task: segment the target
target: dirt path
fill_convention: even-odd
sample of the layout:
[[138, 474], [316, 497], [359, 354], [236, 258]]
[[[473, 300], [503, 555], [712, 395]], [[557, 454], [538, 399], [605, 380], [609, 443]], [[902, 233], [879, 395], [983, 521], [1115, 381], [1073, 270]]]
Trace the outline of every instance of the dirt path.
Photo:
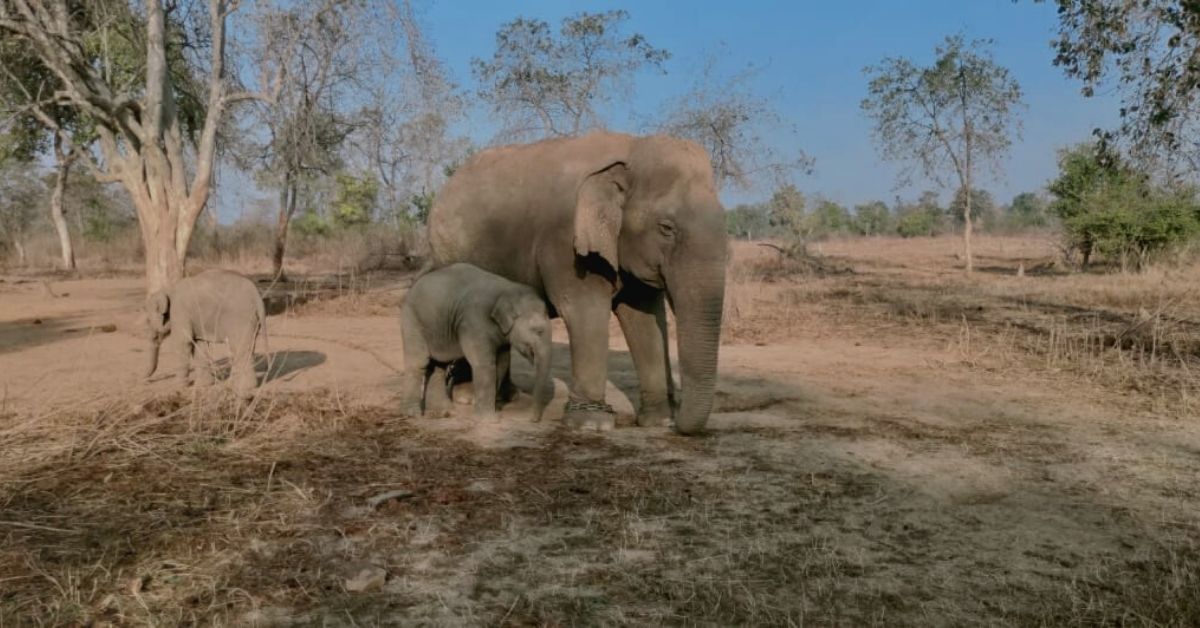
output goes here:
[[[945, 340], [814, 327], [782, 343], [723, 346], [718, 401], [708, 438], [686, 439], [659, 430], [621, 429], [600, 437], [567, 435], [556, 429], [568, 368], [564, 335], [557, 329], [557, 399], [540, 425], [525, 420], [526, 398], [506, 409], [500, 423], [481, 425], [467, 418], [403, 420], [389, 411], [401, 347], [393, 316], [339, 316], [319, 313], [270, 317], [270, 349], [278, 366], [264, 390], [282, 393], [334, 390], [364, 408], [364, 415], [308, 421], [293, 411], [272, 414], [274, 429], [291, 429], [249, 458], [236, 451], [182, 455], [168, 468], [110, 463], [175, 488], [177, 500], [192, 500], [188, 473], [210, 473], [215, 459], [227, 485], [242, 487], [246, 476], [267, 488], [217, 490], [215, 511], [170, 515], [172, 523], [146, 541], [154, 551], [115, 562], [102, 590], [135, 572], [157, 579], [155, 592], [83, 603], [92, 612], [182, 620], [207, 615], [174, 610], [186, 594], [229, 605], [230, 618], [314, 621], [347, 615], [367, 623], [419, 618], [441, 624], [528, 623], [896, 624], [1085, 623], [1131, 617], [1168, 624], [1200, 612], [1200, 459], [1200, 423], [1163, 420], [1116, 393], [1042, 375], [968, 366]], [[8, 411], [46, 414], [121, 396], [162, 396], [170, 383], [135, 381], [144, 354], [134, 330], [140, 294], [137, 281], [58, 282], [50, 299], [32, 285], [0, 284], [0, 376]], [[79, 504], [43, 501], [71, 477], [10, 481], [5, 520], [56, 521], [82, 538], [92, 534]], [[63, 540], [55, 533], [0, 525], [0, 578], [20, 576], [20, 548]], [[628, 426], [635, 378], [627, 355], [614, 338], [610, 395]], [[187, 563], [221, 591], [242, 590], [254, 603], [166, 579], [164, 558]], [[365, 561], [387, 572], [373, 593], [346, 591], [340, 573]], [[416, 494], [377, 511], [362, 509], [362, 498], [397, 485]], [[168, 530], [215, 538], [226, 563], [188, 549], [187, 540]], [[137, 518], [104, 529], [119, 537]], [[99, 558], [80, 547], [77, 565]], [[517, 364], [518, 385], [530, 376], [525, 364]], [[90, 516], [112, 510], [101, 501]]]

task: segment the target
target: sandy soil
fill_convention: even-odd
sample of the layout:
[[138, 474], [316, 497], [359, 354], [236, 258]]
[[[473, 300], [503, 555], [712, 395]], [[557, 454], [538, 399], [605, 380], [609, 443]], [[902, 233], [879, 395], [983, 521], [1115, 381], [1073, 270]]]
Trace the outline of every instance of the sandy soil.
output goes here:
[[[408, 419], [390, 410], [401, 346], [392, 304], [405, 282], [401, 276], [374, 286], [369, 305], [312, 304], [270, 319], [264, 396], [280, 406], [237, 434], [192, 428], [181, 436], [163, 422], [146, 424], [188, 447], [169, 449], [133, 430], [108, 454], [72, 445], [69, 465], [59, 452], [36, 464], [0, 466], [0, 581], [14, 584], [0, 595], [0, 620], [101, 620], [117, 624], [174, 623], [522, 625], [623, 624], [921, 625], [1117, 623], [1187, 625], [1200, 616], [1200, 422], [1161, 412], [1135, 392], [971, 353], [954, 330], [839, 317], [813, 304], [795, 303], [788, 315], [803, 322], [754, 342], [734, 333], [722, 350], [718, 404], [708, 437], [690, 439], [630, 426], [635, 378], [619, 337], [613, 336], [610, 397], [621, 414], [619, 430], [601, 436], [564, 433], [558, 426], [568, 367], [564, 333], [557, 329], [557, 397], [543, 423], [529, 423], [525, 395], [503, 411], [500, 423], [478, 424], [463, 410], [449, 419]], [[58, 281], [50, 297], [39, 283], [0, 282], [0, 422], [62, 421], [73, 443], [84, 442], [122, 401], [139, 400], [141, 418], [190, 416], [165, 377], [143, 385], [136, 375], [145, 357], [139, 330], [140, 281], [119, 279]], [[127, 483], [136, 484], [140, 510], [115, 514]], [[863, 258], [855, 270], [885, 278], [897, 268]], [[378, 507], [365, 506], [367, 498], [394, 488], [406, 493]], [[777, 298], [776, 288], [759, 285], [740, 302]], [[528, 386], [529, 368], [515, 358], [517, 384]], [[117, 556], [96, 546], [128, 547]]]

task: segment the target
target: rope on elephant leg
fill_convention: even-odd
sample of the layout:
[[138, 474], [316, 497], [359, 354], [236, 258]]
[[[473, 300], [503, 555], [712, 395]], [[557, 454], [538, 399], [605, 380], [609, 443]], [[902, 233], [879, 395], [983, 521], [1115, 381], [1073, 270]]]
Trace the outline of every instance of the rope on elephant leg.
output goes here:
[[615, 409], [607, 403], [582, 400], [569, 399], [566, 404], [565, 409], [568, 412], [576, 411], [593, 412], [602, 412], [610, 414], [616, 414]]

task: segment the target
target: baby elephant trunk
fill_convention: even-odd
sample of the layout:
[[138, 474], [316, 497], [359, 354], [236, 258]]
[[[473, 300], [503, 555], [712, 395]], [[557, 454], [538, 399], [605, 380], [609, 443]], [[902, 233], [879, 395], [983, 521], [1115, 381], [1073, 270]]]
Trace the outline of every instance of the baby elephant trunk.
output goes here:
[[156, 334], [152, 334], [150, 338], [149, 354], [147, 368], [143, 377], [148, 379], [156, 372], [158, 364], [160, 347], [162, 338]]
[[552, 340], [548, 330], [539, 337], [533, 349], [533, 363], [535, 371], [535, 380], [533, 386], [533, 421], [540, 421], [541, 417], [553, 394], [553, 384], [549, 376], [551, 364], [551, 354]]

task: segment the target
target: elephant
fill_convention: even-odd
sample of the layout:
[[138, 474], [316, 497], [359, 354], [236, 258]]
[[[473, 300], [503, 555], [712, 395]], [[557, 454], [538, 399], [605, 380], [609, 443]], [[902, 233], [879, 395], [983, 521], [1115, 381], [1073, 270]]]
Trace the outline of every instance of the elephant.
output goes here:
[[[457, 263], [421, 274], [408, 291], [401, 308], [401, 327], [404, 354], [401, 399], [405, 413], [419, 414], [424, 393], [435, 365], [448, 366], [465, 357], [473, 376], [474, 409], [477, 419], [493, 419], [497, 416], [497, 390], [510, 385], [509, 374], [511, 350], [515, 350], [533, 364], [535, 371], [532, 418], [539, 421], [546, 406], [552, 343], [550, 323], [545, 302], [533, 289], [467, 264]], [[436, 385], [428, 388], [445, 395], [443, 387]]]
[[[463, 261], [536, 289], [551, 305], [551, 317], [564, 319], [569, 338], [572, 375], [564, 415], [567, 428], [606, 430], [615, 426], [615, 413], [605, 401], [609, 320], [615, 311], [637, 372], [641, 396], [636, 419], [638, 426], [674, 426], [682, 435], [703, 432], [714, 400], [723, 305], [727, 244], [725, 216], [715, 188], [712, 166], [706, 151], [694, 142], [663, 135], [639, 136], [596, 131], [583, 136], [492, 148], [475, 154], [454, 172], [437, 196], [427, 219], [431, 268]], [[682, 400], [677, 405], [669, 358], [666, 307], [668, 302], [676, 317]]]
[[[172, 344], [182, 352], [183, 358], [176, 374], [178, 384], [187, 385], [190, 367], [195, 359], [196, 342], [228, 342], [231, 354], [231, 379], [238, 390], [244, 393], [254, 388], [256, 383], [253, 354], [257, 338], [261, 334], [266, 345], [264, 302], [256, 286], [250, 279], [232, 272], [221, 270], [209, 270], [181, 280], [169, 288], [152, 293], [145, 302], [145, 311], [150, 331], [151, 348], [145, 378], [151, 377], [157, 371], [160, 346], [169, 334]], [[211, 384], [211, 370], [207, 364], [201, 364], [196, 372], [197, 384]]]

